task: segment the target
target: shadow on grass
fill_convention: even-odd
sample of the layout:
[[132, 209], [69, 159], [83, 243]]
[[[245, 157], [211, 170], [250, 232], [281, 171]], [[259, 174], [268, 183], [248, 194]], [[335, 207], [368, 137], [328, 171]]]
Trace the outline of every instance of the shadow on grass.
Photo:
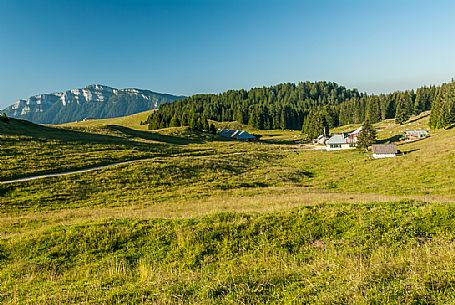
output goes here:
[[130, 139], [137, 138], [162, 142], [153, 144], [154, 147], [167, 144], [179, 145], [183, 145], [195, 143], [203, 143], [206, 139], [196, 133], [192, 133], [187, 136], [178, 137], [180, 136], [164, 135], [150, 131], [143, 131], [131, 129], [123, 126], [115, 125], [108, 125], [104, 128], [108, 131], [113, 131], [122, 134], [118, 136], [114, 135], [108, 135], [87, 132], [85, 131], [70, 129], [59, 127], [54, 127], [35, 124], [25, 120], [11, 119], [9, 123], [0, 125], [0, 135], [21, 136], [27, 136], [35, 138], [37, 140], [56, 140], [64, 142], [75, 142], [95, 144], [116, 144], [129, 146], [149, 150], [152, 144], [133, 141]]
[[[170, 154], [181, 153], [187, 153], [188, 151], [171, 144], [186, 144], [191, 143], [183, 138], [168, 136], [163, 136], [151, 133], [138, 131], [139, 135], [133, 130], [122, 126], [118, 126], [118, 130], [124, 134], [137, 137], [147, 138], [147, 134], [150, 139], [156, 139], [159, 143], [149, 143], [137, 141], [121, 136], [100, 134], [58, 127], [54, 127], [35, 124], [25, 120], [10, 119], [8, 124], [0, 124], [0, 135], [32, 137], [34, 141], [57, 141], [57, 144], [84, 145], [91, 145], [89, 144], [112, 146], [113, 149], [123, 149], [128, 148], [147, 153], [153, 153], [154, 156], [166, 156]], [[120, 160], [104, 160], [104, 162], [96, 163], [96, 165], [102, 165], [119, 161], [124, 161], [141, 159], [147, 156], [136, 157], [131, 156]], [[5, 139], [6, 142], [28, 141], [26, 139]], [[54, 170], [47, 170], [38, 174], [45, 174], [59, 172]], [[79, 169], [80, 167], [76, 165], [67, 168], [67, 170]], [[21, 176], [13, 178], [19, 178], [23, 176]]]
[[420, 151], [420, 149], [410, 149], [412, 150], [403, 151], [401, 152], [405, 155], [407, 155], [416, 151]]
[[32, 137], [38, 140], [58, 140], [64, 142], [69, 142], [98, 143], [103, 144], [110, 143], [123, 144], [132, 143], [126, 139], [110, 135], [97, 134], [81, 131], [57, 127], [53, 127], [36, 124], [25, 120], [14, 119], [10, 119], [10, 123], [0, 126], [0, 135], [21, 136], [27, 136]]
[[163, 135], [156, 132], [150, 131], [144, 131], [131, 129], [123, 126], [117, 125], [107, 125], [106, 128], [110, 130], [120, 132], [126, 136], [132, 138], [138, 138], [146, 140], [150, 140], [167, 143], [168, 144], [180, 145], [195, 144], [200, 144], [204, 143], [206, 139], [202, 138], [202, 136], [196, 133], [192, 134], [187, 137], [181, 137], [169, 135]]
[[302, 181], [302, 179], [312, 178], [314, 177], [314, 173], [310, 171], [304, 169], [300, 169], [293, 172], [288, 175], [287, 180], [293, 182], [297, 183]]
[[400, 134], [398, 135], [394, 135], [386, 139], [380, 140], [377, 141], [377, 144], [389, 144], [395, 142], [399, 142], [401, 139], [402, 135]]
[[256, 135], [259, 141], [259, 142], [267, 144], [287, 145], [290, 145], [299, 144], [299, 141], [297, 140], [284, 139], [276, 138], [275, 137], [282, 135], [280, 134], [270, 134], [266, 135], [267, 139], [263, 139], [264, 136], [262, 135]]
[[407, 121], [406, 123], [412, 123], [422, 119], [430, 115], [428, 112], [427, 114], [421, 115], [423, 116], [418, 116], [418, 117]]
[[299, 141], [289, 140], [272, 139], [269, 139], [265, 140], [261, 140], [258, 142], [267, 144], [284, 145], [293, 145], [301, 143]]

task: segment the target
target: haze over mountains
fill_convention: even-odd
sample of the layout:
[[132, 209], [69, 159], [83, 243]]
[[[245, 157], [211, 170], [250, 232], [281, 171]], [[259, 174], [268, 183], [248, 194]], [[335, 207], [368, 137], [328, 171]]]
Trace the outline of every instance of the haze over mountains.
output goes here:
[[19, 100], [14, 104], [2, 110], [10, 117], [29, 120], [35, 123], [48, 124], [59, 124], [69, 122], [82, 120], [86, 118], [108, 118], [122, 116], [157, 108], [162, 104], [169, 103], [184, 97], [158, 93], [152, 91], [133, 88], [119, 89], [97, 84], [93, 84], [81, 89], [74, 89], [63, 92], [59, 92], [48, 94], [39, 94], [26, 99]]

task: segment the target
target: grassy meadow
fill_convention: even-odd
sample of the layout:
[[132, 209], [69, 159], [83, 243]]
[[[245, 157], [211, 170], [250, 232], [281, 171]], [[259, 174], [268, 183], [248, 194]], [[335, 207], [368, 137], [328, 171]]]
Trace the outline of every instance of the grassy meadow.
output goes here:
[[140, 122], [145, 122], [150, 114], [156, 110], [149, 110], [142, 112], [122, 117], [111, 118], [105, 119], [90, 119], [85, 121], [73, 122], [59, 125], [65, 127], [82, 127], [86, 128], [103, 127], [107, 125], [117, 125], [135, 129], [143, 130], [147, 130], [148, 125], [141, 125]]
[[[9, 124], [0, 123], [0, 180], [75, 169], [128, 160], [139, 161], [90, 172], [0, 185], [0, 302], [6, 304], [284, 304], [455, 304], [455, 129], [432, 132], [428, 139], [398, 146], [405, 156], [373, 161], [368, 154], [357, 151], [325, 152], [303, 144], [299, 131], [248, 131], [263, 135], [259, 143], [241, 143], [177, 128], [149, 131], [139, 124], [145, 113], [122, 118], [90, 121], [54, 126], [40, 126], [13, 119]], [[396, 137], [405, 128], [427, 127], [428, 117], [411, 118], [406, 127], [385, 121], [378, 124], [379, 139], [385, 142]], [[217, 123], [219, 127], [236, 127], [231, 123]], [[352, 130], [357, 126], [346, 126], [338, 132]]]

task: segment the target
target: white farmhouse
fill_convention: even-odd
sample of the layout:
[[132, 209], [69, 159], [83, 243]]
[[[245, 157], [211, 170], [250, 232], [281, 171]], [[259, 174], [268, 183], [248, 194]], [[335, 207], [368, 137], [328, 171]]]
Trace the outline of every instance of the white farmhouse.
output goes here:
[[343, 134], [335, 134], [326, 141], [326, 150], [329, 151], [338, 150], [353, 149], [357, 146], [356, 145], [355, 143], [349, 143], [348, 138]]

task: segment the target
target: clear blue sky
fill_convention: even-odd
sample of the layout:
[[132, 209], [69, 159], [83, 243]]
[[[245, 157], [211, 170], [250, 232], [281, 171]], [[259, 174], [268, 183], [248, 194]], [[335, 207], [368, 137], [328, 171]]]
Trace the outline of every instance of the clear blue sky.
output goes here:
[[189, 95], [206, 92], [220, 92], [230, 89], [269, 85], [284, 82], [327, 80], [368, 92], [385, 92], [448, 81], [455, 76], [455, 6], [454, 1], [386, 0], [293, 1], [177, 0], [150, 1], [140, 0], [109, 1], [83, 0], [66, 1], [62, 0], [0, 0], [0, 109], [19, 99], [40, 93], [54, 92], [99, 83], [117, 87], [138, 87], [168, 93]]

